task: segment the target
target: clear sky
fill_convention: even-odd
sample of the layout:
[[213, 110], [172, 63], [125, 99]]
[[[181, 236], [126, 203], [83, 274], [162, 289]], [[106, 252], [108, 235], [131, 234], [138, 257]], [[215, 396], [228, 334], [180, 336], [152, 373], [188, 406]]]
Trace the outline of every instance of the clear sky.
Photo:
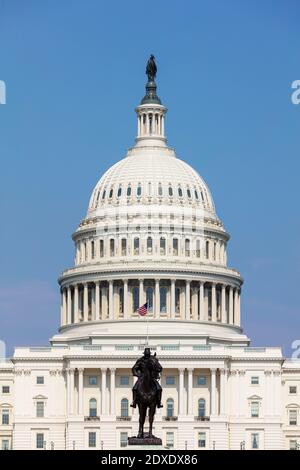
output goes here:
[[151, 52], [157, 57], [159, 95], [169, 110], [166, 125], [169, 144], [204, 177], [212, 192], [218, 213], [232, 237], [229, 246], [229, 264], [239, 269], [245, 280], [242, 295], [242, 323], [253, 345], [284, 346], [286, 355], [291, 355], [291, 341], [300, 338], [300, 260], [299, 187], [300, 107], [291, 103], [291, 83], [300, 78], [300, 1], [224, 0], [150, 0], [111, 1], [91, 0], [0, 0], [0, 80], [6, 81], [7, 103], [0, 106], [0, 207], [1, 211], [0, 250], [0, 339], [6, 341], [10, 353], [14, 345], [44, 345], [58, 327], [60, 298], [57, 278], [62, 270], [73, 264], [74, 249], [71, 234], [85, 214], [92, 189], [103, 172], [120, 158], [133, 143], [136, 129], [135, 107], [144, 93], [146, 60]]

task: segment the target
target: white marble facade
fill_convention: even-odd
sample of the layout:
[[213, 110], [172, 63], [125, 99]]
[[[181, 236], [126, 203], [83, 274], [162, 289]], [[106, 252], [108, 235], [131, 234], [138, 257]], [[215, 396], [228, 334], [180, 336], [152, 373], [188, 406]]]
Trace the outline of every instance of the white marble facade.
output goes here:
[[[135, 145], [101, 177], [92, 194], [86, 216], [73, 235], [75, 246], [75, 265], [64, 271], [59, 278], [61, 297], [60, 329], [51, 339], [49, 348], [16, 348], [12, 359], [0, 364], [0, 449], [125, 449], [128, 436], [137, 432], [137, 412], [130, 407], [132, 384], [131, 367], [144, 350], [147, 328], [151, 350], [156, 351], [162, 365], [163, 408], [158, 411], [155, 420], [155, 434], [162, 437], [164, 447], [179, 449], [287, 449], [300, 447], [300, 366], [298, 362], [284, 359], [280, 348], [253, 348], [241, 327], [241, 288], [243, 281], [238, 271], [227, 265], [227, 244], [229, 237], [216, 213], [210, 191], [200, 175], [185, 162], [176, 157], [174, 150], [167, 146], [164, 128], [166, 110], [158, 98], [151, 101], [146, 98], [137, 108], [138, 127]], [[136, 308], [147, 301], [149, 308], [147, 318], [139, 318]]]

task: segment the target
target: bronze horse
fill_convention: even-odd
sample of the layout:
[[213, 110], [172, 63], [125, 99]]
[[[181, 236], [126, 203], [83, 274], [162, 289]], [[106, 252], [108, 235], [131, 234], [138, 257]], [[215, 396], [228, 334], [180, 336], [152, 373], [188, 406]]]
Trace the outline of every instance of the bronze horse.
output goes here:
[[[161, 388], [157, 381], [159, 374], [162, 370], [162, 368], [157, 359], [156, 356], [151, 356], [149, 348], [145, 348], [144, 357], [139, 359], [133, 369], [133, 373], [139, 378], [133, 389], [134, 399], [132, 406], [138, 406], [139, 412], [139, 425], [138, 438], [154, 438], [152, 431], [154, 416], [156, 411], [156, 407], [161, 407]], [[146, 437], [144, 434], [144, 425], [147, 413], [149, 409], [149, 433]]]

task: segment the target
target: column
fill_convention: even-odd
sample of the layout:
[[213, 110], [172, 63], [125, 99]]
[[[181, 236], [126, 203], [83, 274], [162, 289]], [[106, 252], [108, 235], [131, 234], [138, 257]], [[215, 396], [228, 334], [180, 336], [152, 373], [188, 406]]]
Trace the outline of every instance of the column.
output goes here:
[[221, 322], [223, 323], [227, 323], [226, 312], [226, 287], [223, 283], [222, 287], [221, 296]]
[[78, 414], [81, 415], [83, 414], [83, 374], [84, 370], [85, 369], [82, 368], [78, 369]]
[[192, 290], [192, 316], [195, 321], [199, 320], [198, 319], [198, 292], [197, 288], [194, 287]]
[[233, 323], [236, 324], [237, 310], [237, 289], [234, 289], [233, 292]]
[[159, 279], [155, 279], [155, 318], [159, 318], [160, 314], [160, 283]]
[[62, 312], [61, 319], [62, 317], [61, 324], [61, 325], [65, 325], [67, 323], [66, 318], [66, 293], [65, 289], [62, 289], [61, 293], [62, 307]]
[[139, 304], [140, 306], [144, 304], [145, 303], [144, 300], [144, 290], [143, 279], [139, 279]]
[[211, 380], [210, 401], [210, 413], [211, 415], [215, 415], [216, 413], [216, 369], [211, 369]]
[[185, 319], [188, 320], [190, 319], [190, 282], [188, 279], [186, 282], [185, 299]]
[[233, 324], [233, 289], [231, 286], [229, 289], [229, 323], [232, 324]]
[[106, 413], [106, 370], [108, 369], [104, 368], [101, 368], [101, 408], [101, 414], [105, 415]]
[[88, 321], [88, 283], [84, 283], [83, 301], [83, 315], [84, 321]]
[[78, 323], [79, 321], [79, 296], [78, 285], [77, 283], [74, 287], [74, 319], [75, 323]]
[[112, 320], [114, 315], [113, 294], [113, 280], [109, 280], [109, 314], [109, 319]]
[[128, 280], [126, 279], [124, 279], [123, 284], [123, 294], [124, 312], [124, 318], [127, 319], [129, 318], [128, 299]]
[[220, 372], [220, 415], [222, 415], [226, 413], [225, 409], [226, 403], [226, 371], [225, 369], [221, 369]]
[[149, 114], [146, 114], [146, 134], [148, 134], [149, 136], [150, 130], [150, 125]]
[[68, 369], [68, 415], [73, 414], [74, 410], [74, 369]]
[[217, 318], [216, 311], [216, 284], [214, 283], [212, 283], [211, 288], [211, 298], [212, 316], [212, 322], [216, 322]]
[[199, 287], [199, 298], [200, 316], [200, 320], [202, 321], [206, 320], [204, 313], [204, 283], [201, 281], [200, 280]]
[[115, 373], [116, 369], [115, 368], [111, 368], [110, 371], [110, 409], [111, 415], [115, 415]]
[[183, 415], [184, 413], [184, 370], [185, 370], [184, 368], [180, 368], [179, 371], [179, 415]]
[[174, 319], [175, 319], [175, 309], [176, 311], [175, 302], [175, 284], [176, 280], [175, 279], [171, 279], [171, 291], [170, 296], [171, 294], [171, 318]]
[[165, 134], [164, 127], [164, 116], [162, 116], [162, 125], [161, 134], [164, 138], [164, 132]]
[[72, 303], [71, 294], [71, 290], [70, 285], [67, 289], [67, 323], [70, 324], [72, 323], [71, 313], [72, 311]]
[[188, 371], [188, 414], [191, 415], [193, 414], [193, 368], [189, 368]]
[[240, 290], [237, 290], [237, 308], [235, 322], [237, 326], [239, 326], [241, 325], [241, 321], [240, 314], [241, 316], [240, 307]]
[[95, 308], [94, 317], [94, 321], [96, 321], [99, 319], [100, 311], [99, 313], [100, 307], [100, 281], [96, 281], [95, 286]]
[[273, 395], [272, 390], [271, 377], [272, 373], [269, 369], [264, 372], [265, 378], [265, 415], [270, 417], [273, 413], [272, 406], [272, 397]]
[[101, 311], [102, 320], [106, 320], [107, 319], [108, 307], [108, 298], [107, 293], [108, 291], [106, 287], [103, 287], [102, 290], [102, 313]]

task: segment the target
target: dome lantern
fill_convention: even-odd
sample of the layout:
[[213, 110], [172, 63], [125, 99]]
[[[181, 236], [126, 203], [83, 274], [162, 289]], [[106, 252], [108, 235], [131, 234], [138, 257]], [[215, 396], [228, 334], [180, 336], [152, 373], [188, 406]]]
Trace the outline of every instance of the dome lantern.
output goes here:
[[148, 76], [148, 80], [146, 86], [146, 93], [140, 104], [136, 109], [138, 120], [138, 127], [135, 147], [146, 146], [166, 146], [166, 140], [164, 128], [164, 117], [167, 110], [161, 103], [161, 101], [156, 92], [157, 86], [155, 80], [157, 69], [154, 56], [152, 54], [147, 62], [146, 73]]

